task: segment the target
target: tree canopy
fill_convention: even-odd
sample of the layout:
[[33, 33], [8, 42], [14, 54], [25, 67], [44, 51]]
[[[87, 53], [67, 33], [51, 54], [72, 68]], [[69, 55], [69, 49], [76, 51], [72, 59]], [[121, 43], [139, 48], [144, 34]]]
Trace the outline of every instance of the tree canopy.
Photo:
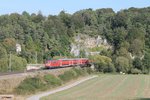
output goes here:
[[[4, 70], [8, 69], [8, 61], [9, 57], [8, 55], [11, 51], [13, 59], [16, 59], [14, 66], [15, 70], [21, 70], [25, 68], [23, 63], [22, 68], [18, 68], [17, 64], [21, 64], [21, 62], [35, 63], [36, 51], [38, 55], [38, 63], [44, 63], [45, 60], [53, 58], [55, 56], [72, 56], [70, 53], [71, 45], [74, 36], [78, 34], [86, 34], [92, 37], [95, 37], [99, 35], [107, 39], [108, 43], [113, 46], [112, 50], [100, 52], [101, 56], [98, 55], [98, 63], [102, 63], [102, 65], [112, 66], [115, 65], [115, 70], [120, 71], [131, 72], [130, 69], [135, 68], [145, 72], [145, 70], [149, 71], [150, 63], [149, 59], [150, 47], [150, 7], [144, 8], [132, 8], [134, 7], [128, 9], [122, 10], [116, 13], [110, 8], [106, 8], [93, 10], [92, 8], [80, 10], [72, 14], [69, 14], [62, 10], [58, 15], [52, 15], [44, 16], [40, 10], [37, 14], [33, 13], [31, 14], [25, 11], [21, 13], [23, 14], [13, 13], [0, 16], [0, 61], [6, 63], [0, 63], [0, 71], [4, 71]], [[22, 50], [20, 54], [16, 53], [16, 43], [20, 43]], [[105, 59], [108, 57], [109, 59]], [[112, 61], [108, 60], [112, 59]], [[143, 66], [139, 65], [142, 64]]]

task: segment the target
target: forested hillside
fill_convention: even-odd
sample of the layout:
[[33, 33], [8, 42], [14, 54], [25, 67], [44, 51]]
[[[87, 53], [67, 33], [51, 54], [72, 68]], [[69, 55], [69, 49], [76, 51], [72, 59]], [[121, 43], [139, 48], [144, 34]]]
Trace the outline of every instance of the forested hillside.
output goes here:
[[[74, 57], [70, 53], [70, 46], [73, 41], [73, 37], [79, 34], [85, 34], [90, 36], [95, 37], [99, 35], [107, 39], [108, 43], [114, 47], [109, 50], [105, 50], [101, 51], [100, 55], [96, 55], [95, 57], [89, 57], [96, 62], [96, 66], [99, 71], [106, 72], [111, 72], [115, 71], [120, 72], [120, 71], [128, 73], [148, 73], [150, 70], [150, 7], [145, 8], [131, 8], [120, 11], [116, 13], [110, 8], [102, 9], [95, 9], [97, 10], [87, 9], [78, 11], [73, 14], [69, 14], [62, 10], [58, 15], [54, 16], [55, 15], [44, 16], [39, 10], [38, 14], [30, 14], [25, 11], [21, 14], [14, 13], [6, 15], [1, 15], [0, 18], [0, 70], [1, 72], [9, 70], [10, 55], [11, 55], [12, 67], [12, 71], [20, 70], [24, 69], [27, 63], [36, 63], [36, 55], [37, 57], [37, 63], [43, 63], [47, 59], [51, 59], [56, 56], [63, 56]], [[21, 44], [21, 52], [16, 53], [16, 44]]]

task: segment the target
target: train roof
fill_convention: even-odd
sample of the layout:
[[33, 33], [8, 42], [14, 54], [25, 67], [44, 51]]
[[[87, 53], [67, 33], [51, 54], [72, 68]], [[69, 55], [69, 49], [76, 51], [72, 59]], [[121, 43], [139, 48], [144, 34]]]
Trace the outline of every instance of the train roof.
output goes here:
[[58, 59], [61, 60], [73, 60], [84, 59], [89, 59], [87, 58], [64, 58], [62, 59]]
[[[62, 59], [57, 59], [60, 60], [74, 60], [85, 59], [89, 59], [87, 58], [64, 58]], [[57, 61], [55, 60], [47, 60], [50, 61]]]

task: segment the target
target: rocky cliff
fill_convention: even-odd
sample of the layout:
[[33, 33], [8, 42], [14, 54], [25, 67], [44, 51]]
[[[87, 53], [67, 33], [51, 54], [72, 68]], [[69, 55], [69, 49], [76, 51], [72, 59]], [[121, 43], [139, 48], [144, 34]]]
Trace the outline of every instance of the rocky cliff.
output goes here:
[[[107, 49], [112, 48], [112, 46], [108, 44], [106, 39], [104, 39], [100, 36], [95, 37], [91, 37], [87, 35], [85, 35], [81, 34], [83, 35], [78, 35], [74, 37], [74, 41], [71, 45], [71, 53], [75, 56], [79, 56], [80, 54], [81, 49], [83, 51], [84, 51], [86, 56], [91, 55], [97, 54], [101, 52], [102, 49]], [[96, 50], [92, 51], [92, 48], [101, 48], [100, 50], [94, 51]]]

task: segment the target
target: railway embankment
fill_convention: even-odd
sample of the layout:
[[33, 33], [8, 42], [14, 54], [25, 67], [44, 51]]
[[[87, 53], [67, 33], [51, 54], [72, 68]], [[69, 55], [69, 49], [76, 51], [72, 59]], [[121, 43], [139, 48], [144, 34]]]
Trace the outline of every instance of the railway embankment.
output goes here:
[[7, 75], [3, 76], [0, 76], [0, 94], [7, 95], [7, 94], [10, 95], [10, 94], [14, 96], [15, 100], [24, 100], [27, 96], [44, 91], [53, 89], [63, 85], [71, 81], [71, 80], [75, 80], [88, 75], [92, 73], [93, 73], [93, 69], [92, 71], [91, 68], [83, 68], [77, 67], [71, 68], [73, 67], [66, 67], [68, 68], [53, 69], [49, 70], [37, 71], [31, 72], [27, 72], [16, 74]]
[[89, 68], [83, 68], [85, 69], [79, 68], [71, 68], [70, 70], [64, 71], [64, 73], [57, 75], [58, 76], [51, 74], [40, 75], [33, 77], [29, 77], [25, 79], [19, 84], [17, 88], [16, 87], [14, 92], [20, 95], [30, 95], [36, 93], [40, 91], [43, 91], [55, 88], [56, 87], [60, 86], [69, 82], [72, 80], [77, 79], [80, 77], [86, 76], [92, 73], [94, 71]]
[[55, 69], [47, 70], [37, 70], [30, 72], [15, 73], [11, 74], [3, 75], [0, 76], [0, 94], [11, 94], [13, 93], [15, 88], [18, 87], [19, 84], [25, 79], [29, 77], [42, 76], [47, 74], [51, 74], [55, 76], [57, 76], [64, 73], [65, 71], [70, 70], [70, 67], [66, 68]]

